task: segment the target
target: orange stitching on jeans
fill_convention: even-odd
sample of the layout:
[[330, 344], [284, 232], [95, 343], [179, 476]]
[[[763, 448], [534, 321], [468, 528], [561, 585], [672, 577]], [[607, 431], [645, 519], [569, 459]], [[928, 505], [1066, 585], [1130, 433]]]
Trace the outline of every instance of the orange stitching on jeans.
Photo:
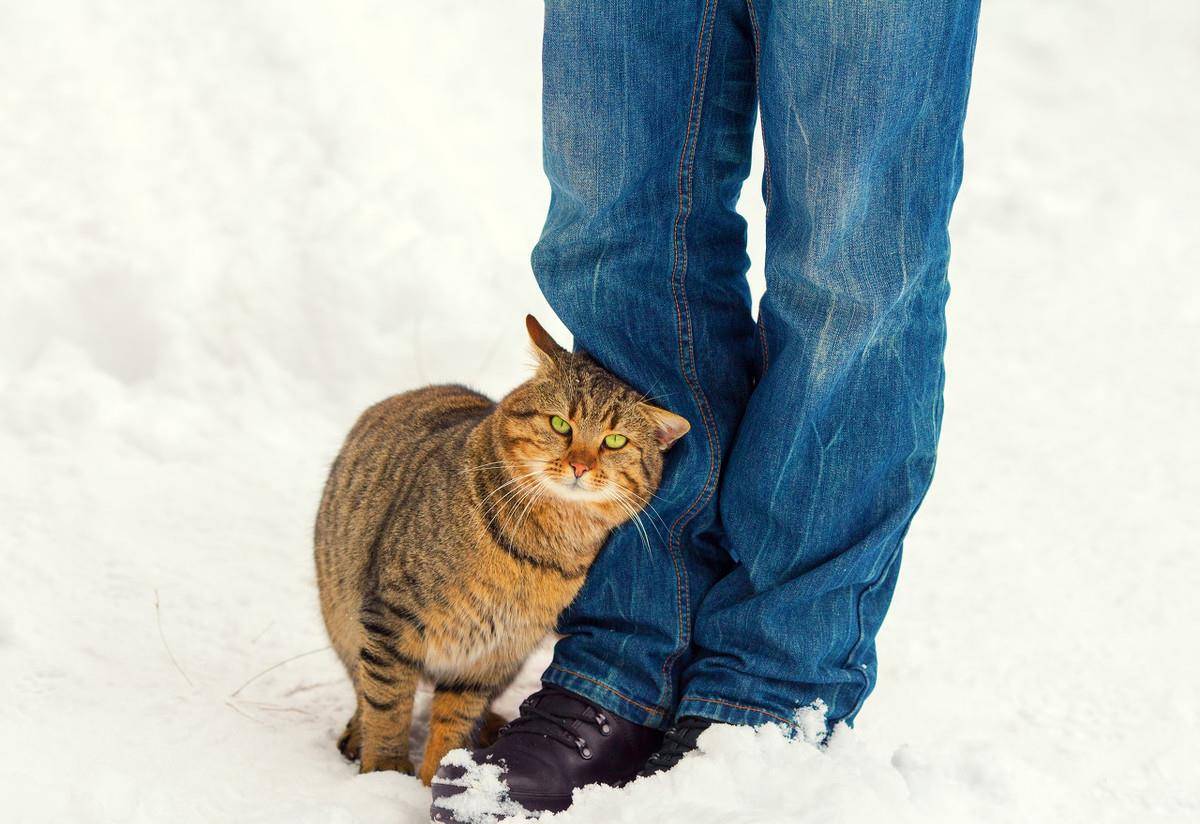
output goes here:
[[762, 370], [760, 374], [760, 381], [762, 375], [766, 373], [769, 363], [769, 349], [765, 329], [765, 325], [763, 321], [761, 305], [760, 304], [759, 315], [756, 325], [761, 346], [762, 356]]
[[557, 664], [551, 664], [550, 668], [582, 679], [602, 688], [615, 695], [622, 700], [641, 709], [651, 715], [659, 716], [664, 714], [663, 710], [645, 705], [635, 700], [630, 698], [612, 687], [600, 681], [578, 672], [569, 669]]
[[696, 697], [689, 697], [684, 700], [689, 700], [699, 702], [704, 702], [717, 704], [740, 710], [751, 712], [755, 712], [777, 720], [789, 726], [798, 728], [798, 724], [790, 720], [771, 712], [759, 708], [735, 703], [719, 699]]
[[[686, 226], [691, 207], [695, 154], [698, 144], [713, 31], [715, 24], [717, 0], [707, 0], [699, 28], [691, 98], [677, 178], [679, 195], [673, 230], [672, 295], [676, 311], [677, 337], [681, 371], [692, 393], [702, 417], [710, 456], [709, 472], [703, 487], [688, 508], [678, 516], [668, 532], [668, 544], [680, 549], [677, 533], [699, 510], [714, 491], [720, 456], [720, 444], [711, 410], [694, 370], [695, 356], [691, 335], [690, 311], [686, 309], [686, 281], [687, 261]], [[677, 577], [677, 604], [679, 645], [683, 645], [687, 637], [685, 615], [688, 607], [684, 592], [687, 588], [686, 575], [681, 577], [675, 553], [671, 553]], [[663, 665], [664, 695], [668, 688], [670, 667], [683, 650], [678, 650], [665, 657]], [[685, 353], [683, 334], [685, 318], [689, 331], [689, 343]], [[690, 352], [693, 369], [689, 371], [685, 356]], [[683, 306], [681, 310], [680, 293], [683, 297]], [[685, 160], [687, 176], [685, 185]]]
[[[679, 221], [684, 208], [684, 160], [690, 140], [692, 117], [696, 96], [696, 79], [700, 66], [700, 58], [704, 27], [709, 9], [709, 0], [706, 1], [698, 34], [692, 89], [677, 176], [678, 202], [672, 229], [672, 262], [670, 274], [670, 283], [674, 309], [676, 314], [677, 346], [681, 370], [686, 382], [687, 378], [684, 362], [684, 348], [682, 335], [683, 323], [679, 300], [675, 286], [675, 274], [679, 261]], [[684, 602], [682, 594], [685, 586], [676, 553], [672, 550], [674, 529], [682, 517], [692, 508], [690, 504], [688, 509], [677, 518], [668, 531], [667, 544], [677, 581], [676, 595], [678, 643], [682, 644], [684, 632]], [[672, 652], [664, 660], [662, 669], [663, 685], [659, 701], [668, 693], [668, 666], [674, 657]], [[706, 435], [711, 453], [711, 438], [706, 429]]]

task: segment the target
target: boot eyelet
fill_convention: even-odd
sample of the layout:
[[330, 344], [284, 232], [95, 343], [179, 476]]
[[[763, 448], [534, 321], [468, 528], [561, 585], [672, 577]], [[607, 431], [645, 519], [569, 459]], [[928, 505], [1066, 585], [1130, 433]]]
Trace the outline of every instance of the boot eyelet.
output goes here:
[[595, 721], [599, 726], [602, 735], [607, 736], [611, 734], [612, 730], [611, 726], [608, 722], [607, 716], [602, 713], [596, 713]]

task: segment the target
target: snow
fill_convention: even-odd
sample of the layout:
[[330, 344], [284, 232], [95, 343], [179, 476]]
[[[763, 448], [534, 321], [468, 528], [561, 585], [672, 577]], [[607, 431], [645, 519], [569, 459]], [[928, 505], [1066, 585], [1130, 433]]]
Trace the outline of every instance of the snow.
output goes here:
[[[0, 2], [0, 618], [0, 793], [6, 822], [425, 822], [430, 794], [409, 776], [356, 774], [334, 748], [353, 698], [320, 626], [310, 560], [310, 526], [326, 467], [358, 411], [386, 394], [433, 380], [465, 381], [496, 395], [520, 381], [527, 367], [521, 317], [530, 309], [560, 335], [527, 270], [548, 197], [539, 157], [539, 3], [344, 1], [164, 4], [147, 0]], [[938, 479], [910, 535], [897, 599], [880, 639], [881, 681], [853, 731], [839, 731], [825, 752], [770, 730], [714, 728], [677, 770], [620, 791], [590, 787], [555, 824], [859, 821], [1194, 821], [1200, 818], [1200, 669], [1194, 643], [1200, 615], [1200, 401], [1196, 135], [1200, 126], [1200, 7], [1188, 2], [1004, 1], [985, 4], [968, 129], [966, 182], [955, 214], [946, 418]], [[546, 660], [542, 650], [501, 707], [511, 713]], [[763, 215], [751, 184], [743, 208], [757, 227]]]
[[437, 800], [434, 804], [451, 811], [456, 819], [473, 824], [491, 824], [501, 819], [512, 817], [518, 821], [528, 816], [528, 812], [509, 797], [509, 787], [504, 777], [504, 769], [500, 763], [477, 763], [467, 749], [455, 749], [442, 758], [442, 764], [462, 768], [462, 776], [452, 779], [434, 776], [435, 789], [438, 784], [460, 787], [464, 788], [455, 795]]

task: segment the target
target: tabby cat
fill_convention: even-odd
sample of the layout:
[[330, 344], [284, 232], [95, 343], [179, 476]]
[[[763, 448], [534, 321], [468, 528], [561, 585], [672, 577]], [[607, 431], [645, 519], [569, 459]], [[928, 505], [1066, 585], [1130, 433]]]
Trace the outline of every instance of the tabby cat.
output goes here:
[[612, 529], [638, 514], [658, 488], [665, 451], [690, 428], [686, 419], [653, 405], [582, 353], [564, 351], [530, 315], [525, 322], [539, 362], [535, 375], [497, 403], [470, 389], [452, 385], [432, 386], [389, 398], [367, 410], [352, 429], [329, 474], [315, 527], [315, 557], [322, 612], [330, 638], [356, 689], [357, 708], [337, 746], [348, 759], [359, 759], [361, 771], [394, 770], [413, 773], [409, 744], [414, 689], [422, 676], [434, 686], [428, 741], [418, 776], [427, 785], [447, 751], [470, 743], [473, 732], [494, 730], [500, 721], [487, 709], [579, 590], [589, 566]]

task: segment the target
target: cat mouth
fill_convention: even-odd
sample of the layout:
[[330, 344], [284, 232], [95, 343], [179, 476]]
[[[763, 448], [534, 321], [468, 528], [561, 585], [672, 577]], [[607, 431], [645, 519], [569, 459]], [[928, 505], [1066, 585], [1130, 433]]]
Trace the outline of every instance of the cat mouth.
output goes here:
[[564, 499], [579, 502], [583, 501], [594, 502], [607, 499], [604, 492], [583, 478], [567, 476], [556, 479], [543, 476], [542, 480], [544, 485], [548, 487], [550, 491]]

